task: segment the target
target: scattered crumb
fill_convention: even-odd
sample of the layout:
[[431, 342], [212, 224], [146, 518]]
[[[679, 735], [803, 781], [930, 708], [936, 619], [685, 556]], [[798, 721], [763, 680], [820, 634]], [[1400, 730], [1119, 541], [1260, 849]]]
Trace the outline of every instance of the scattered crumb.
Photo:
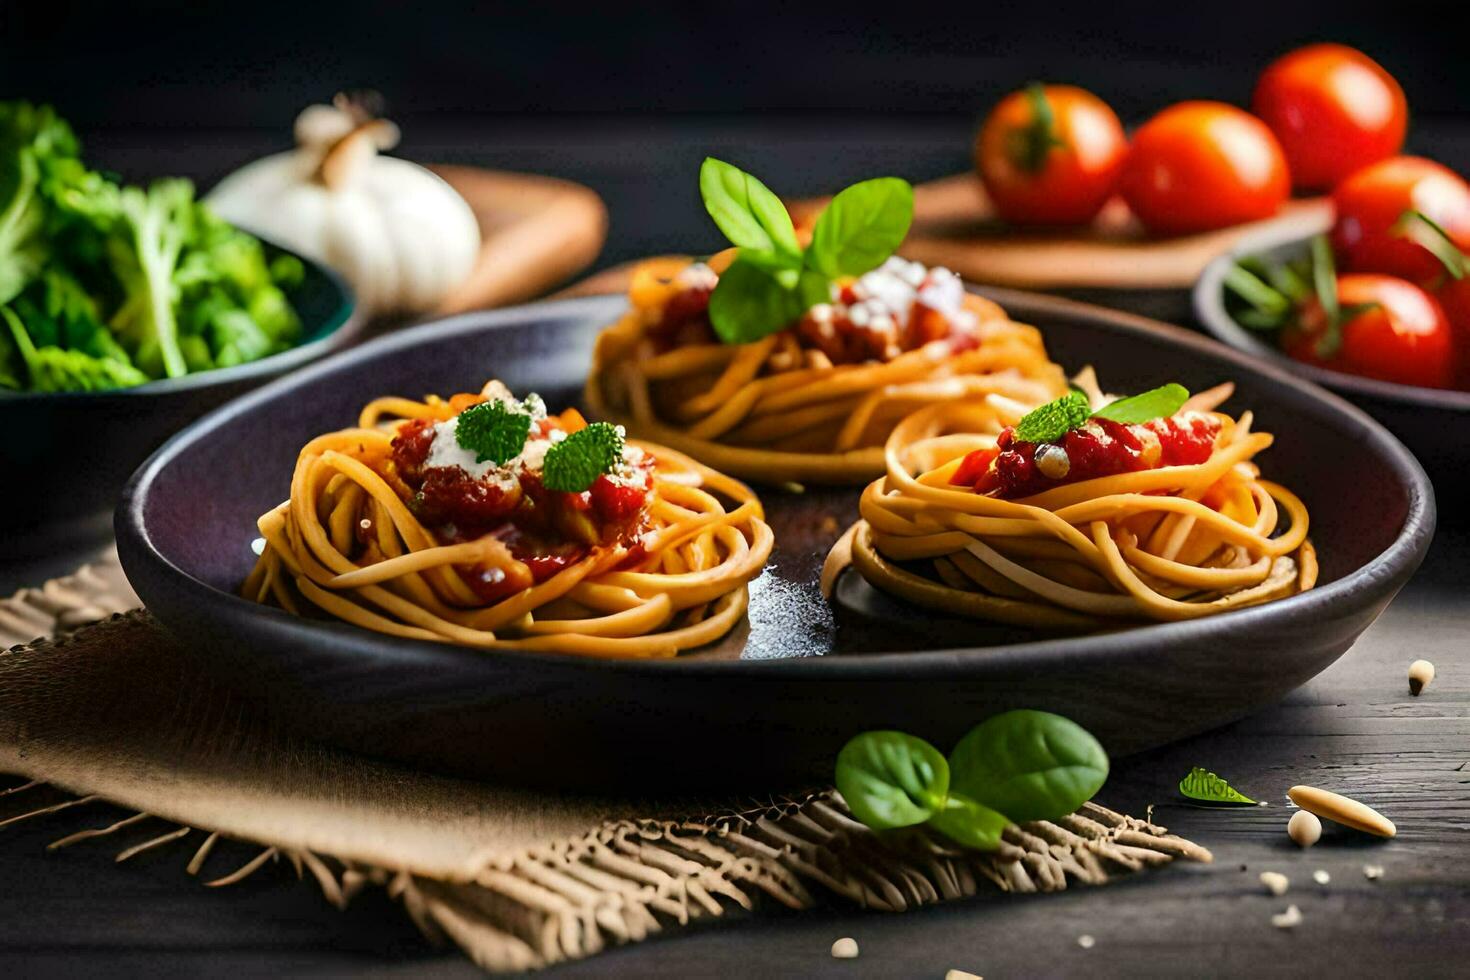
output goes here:
[[973, 973], [957, 969], [951, 969], [946, 972], [944, 980], [983, 980], [983, 977]]
[[257, 557], [263, 554], [266, 544], [266, 540], [262, 537], [258, 537], [253, 539], [250, 546], [252, 551]]
[[1324, 869], [1318, 869], [1313, 872], [1313, 878], [1316, 883], [1320, 885], [1326, 885], [1330, 882], [1331, 878], [1330, 874]]
[[853, 959], [858, 957], [859, 949], [856, 940], [850, 937], [841, 937], [833, 943], [831, 949], [831, 956], [840, 959]]
[[1091, 934], [1084, 934], [1077, 937], [1077, 944], [1084, 949], [1090, 949], [1094, 947], [1096, 940]]
[[836, 532], [841, 527], [836, 518], [829, 514], [824, 516], [820, 522], [819, 529], [824, 533], [828, 534]]
[[1383, 876], [1384, 870], [1383, 866], [1372, 864], [1364, 864], [1363, 871], [1365, 877], [1370, 880], [1378, 880]]
[[1284, 874], [1272, 871], [1266, 871], [1259, 875], [1260, 881], [1272, 895], [1277, 896], [1283, 895], [1289, 888], [1289, 878]]
[[1303, 917], [1299, 909], [1295, 904], [1291, 904], [1284, 912], [1272, 916], [1272, 923], [1275, 927], [1285, 929], [1293, 928], [1301, 923]]
[[805, 486], [799, 482], [793, 481], [788, 481], [783, 483], [779, 484], [780, 489], [791, 494], [801, 494], [805, 493]]

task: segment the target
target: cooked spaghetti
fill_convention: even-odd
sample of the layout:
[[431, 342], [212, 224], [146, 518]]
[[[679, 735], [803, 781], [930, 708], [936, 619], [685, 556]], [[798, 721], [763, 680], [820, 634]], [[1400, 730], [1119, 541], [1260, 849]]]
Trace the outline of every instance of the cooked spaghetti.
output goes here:
[[[1264, 602], [1312, 588], [1317, 578], [1316, 556], [1308, 537], [1308, 510], [1290, 490], [1262, 478], [1253, 458], [1272, 444], [1272, 435], [1254, 431], [1249, 411], [1237, 420], [1213, 410], [1231, 394], [1230, 384], [1191, 397], [1177, 413], [1140, 424], [1123, 424], [1094, 416], [1051, 442], [1027, 443], [1015, 437], [1020, 411], [1003, 404], [946, 404], [923, 409], [898, 425], [885, 446], [886, 475], [867, 486], [860, 503], [861, 518], [833, 548], [822, 577], [828, 595], [849, 563], [874, 587], [923, 607], [974, 618], [1040, 628], [1086, 630], [1138, 620], [1179, 621]], [[1088, 371], [1080, 379], [1094, 410], [1105, 403]], [[984, 433], [997, 411], [1008, 414], [1010, 424], [999, 436]]]
[[247, 598], [298, 612], [311, 606], [335, 618], [387, 634], [483, 647], [509, 647], [608, 658], [664, 658], [722, 637], [741, 619], [748, 603], [747, 583], [761, 572], [774, 542], [759, 501], [746, 486], [665, 447], [623, 441], [611, 426], [588, 426], [574, 408], [550, 416], [536, 395], [519, 402], [494, 380], [479, 393], [427, 399], [379, 398], [364, 407], [356, 427], [316, 437], [300, 451], [288, 500], [259, 518], [264, 548], [242, 591]]
[[768, 482], [861, 483], [883, 472], [884, 441], [900, 418], [928, 404], [979, 400], [992, 393], [1028, 407], [1047, 402], [1066, 390], [1064, 374], [1047, 357], [1039, 330], [1011, 321], [997, 304], [968, 293], [954, 273], [893, 258], [867, 274], [834, 283], [832, 301], [811, 306], [791, 326], [748, 344], [719, 342], [708, 320], [710, 296], [733, 255], [732, 249], [705, 264], [676, 258], [647, 261], [632, 273], [629, 312], [599, 335], [587, 387], [587, 403], [597, 415], [624, 424], [631, 432], [679, 449], [725, 471]]

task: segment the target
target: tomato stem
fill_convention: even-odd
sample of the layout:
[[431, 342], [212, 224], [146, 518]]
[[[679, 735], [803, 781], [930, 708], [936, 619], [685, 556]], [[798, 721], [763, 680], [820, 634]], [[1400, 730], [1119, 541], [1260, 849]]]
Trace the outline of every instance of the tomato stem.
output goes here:
[[1442, 226], [1421, 212], [1411, 209], [1404, 212], [1391, 228], [1392, 233], [1415, 242], [1435, 256], [1444, 267], [1447, 274], [1456, 280], [1464, 278], [1467, 273], [1467, 259]]
[[1339, 304], [1335, 263], [1330, 243], [1326, 235], [1319, 235], [1311, 240], [1312, 273], [1314, 288], [1325, 317], [1325, 327], [1315, 346], [1315, 354], [1326, 361], [1335, 357], [1342, 345], [1342, 312]]
[[1055, 115], [1042, 83], [1034, 82], [1026, 86], [1025, 93], [1031, 110], [1032, 118], [1029, 125], [1011, 130], [1008, 141], [1008, 154], [1014, 164], [1027, 173], [1036, 174], [1044, 169], [1048, 155], [1053, 148], [1060, 148], [1067, 144], [1057, 136]]

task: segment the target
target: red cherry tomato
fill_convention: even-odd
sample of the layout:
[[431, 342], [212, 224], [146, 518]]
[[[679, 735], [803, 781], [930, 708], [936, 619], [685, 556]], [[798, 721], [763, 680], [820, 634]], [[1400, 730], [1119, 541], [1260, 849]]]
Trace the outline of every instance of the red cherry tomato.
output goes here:
[[1113, 193], [1128, 144], [1119, 118], [1105, 102], [1086, 90], [1068, 85], [1036, 85], [1003, 98], [986, 119], [976, 140], [975, 155], [977, 170], [1001, 218], [1011, 223], [1025, 225], [1073, 225], [1090, 223]]
[[[1454, 375], [1454, 343], [1445, 312], [1434, 298], [1412, 283], [1386, 275], [1350, 274], [1337, 277], [1339, 304], [1344, 314], [1339, 351], [1328, 359], [1318, 355], [1318, 344], [1327, 327], [1327, 316], [1315, 297], [1301, 309], [1296, 327], [1283, 333], [1282, 346], [1289, 356], [1302, 361], [1369, 378], [1433, 388], [1452, 387]], [[1367, 307], [1354, 313], [1352, 307]]]
[[1136, 132], [1121, 174], [1120, 190], [1132, 210], [1151, 232], [1169, 234], [1201, 232], [1268, 217], [1276, 213], [1289, 195], [1290, 179], [1280, 145], [1264, 123], [1240, 109], [1219, 102], [1193, 101], [1167, 107]]
[[1437, 292], [1436, 296], [1450, 324], [1457, 356], [1457, 386], [1470, 390], [1470, 275], [1460, 279], [1448, 279]]
[[1395, 232], [1395, 226], [1406, 211], [1417, 210], [1438, 224], [1461, 249], [1470, 248], [1470, 185], [1450, 169], [1420, 157], [1403, 156], [1387, 159], [1356, 172], [1335, 189], [1333, 196], [1337, 217], [1331, 236], [1341, 267], [1351, 271], [1381, 273], [1420, 282], [1431, 280], [1443, 270], [1440, 261], [1421, 245]]
[[1315, 44], [1291, 52], [1273, 62], [1260, 76], [1251, 107], [1275, 133], [1286, 156], [1294, 186], [1303, 190], [1327, 190], [1358, 169], [1399, 153], [1407, 127], [1407, 103], [1401, 86], [1380, 64], [1353, 48], [1337, 44]]

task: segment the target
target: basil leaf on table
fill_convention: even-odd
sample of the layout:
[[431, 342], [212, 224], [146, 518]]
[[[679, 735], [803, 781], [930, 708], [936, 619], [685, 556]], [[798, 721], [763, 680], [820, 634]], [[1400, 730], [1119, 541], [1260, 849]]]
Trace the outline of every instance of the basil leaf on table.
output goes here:
[[1071, 813], [1093, 797], [1105, 782], [1109, 769], [1108, 756], [1095, 738], [1082, 727], [1062, 716], [1035, 710], [1015, 710], [993, 717], [966, 734], [948, 757], [953, 790], [1018, 822], [1056, 819]]
[[731, 243], [743, 249], [772, 252], [785, 256], [791, 266], [799, 264], [802, 253], [788, 212], [777, 196], [755, 177], [730, 164], [711, 157], [705, 159], [700, 171], [699, 184], [706, 210]]
[[1005, 829], [1011, 822], [1006, 816], [953, 791], [947, 799], [944, 808], [929, 818], [928, 824], [962, 846], [988, 851], [997, 849]]
[[1225, 780], [1213, 772], [1194, 766], [1179, 784], [1179, 792], [1185, 797], [1204, 802], [1254, 805], [1258, 802], [1238, 791]]
[[886, 177], [868, 180], [849, 186], [837, 194], [818, 218], [806, 256], [807, 265], [829, 277], [861, 275], [881, 265], [902, 243], [912, 222], [914, 203], [913, 187], [900, 178]]
[[[720, 277], [709, 303], [709, 317], [716, 335], [725, 343], [740, 344], [753, 342], [793, 324], [810, 306], [830, 300], [829, 287], [825, 278], [810, 270], [775, 270], [763, 267], [760, 262], [747, 260], [742, 254]], [[794, 282], [790, 287], [783, 280], [792, 280], [787, 272], [794, 273]]]
[[1092, 413], [1092, 417], [1106, 419], [1122, 424], [1139, 424], [1160, 418], [1168, 418], [1180, 410], [1189, 397], [1189, 391], [1177, 383], [1169, 383], [1144, 393], [1117, 400]]
[[843, 747], [836, 760], [835, 782], [853, 815], [867, 826], [880, 831], [922, 824], [943, 809], [948, 794], [950, 777], [949, 767], [943, 755], [924, 739], [894, 731], [873, 731], [856, 736]]

